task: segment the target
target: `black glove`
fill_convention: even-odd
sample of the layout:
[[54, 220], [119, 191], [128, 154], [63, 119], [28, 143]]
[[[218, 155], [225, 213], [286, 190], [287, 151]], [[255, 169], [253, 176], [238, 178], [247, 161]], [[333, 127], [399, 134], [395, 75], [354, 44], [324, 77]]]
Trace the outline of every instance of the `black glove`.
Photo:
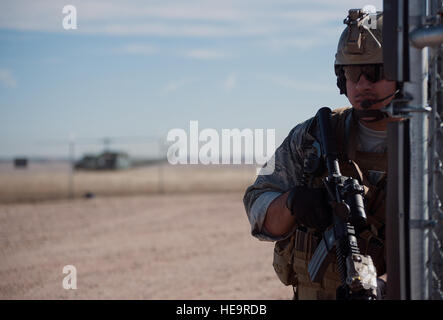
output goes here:
[[325, 188], [310, 188], [303, 186], [295, 186], [290, 192], [287, 199], [286, 206], [291, 212], [291, 214], [295, 217], [296, 223], [308, 227], [317, 229], [321, 231], [325, 230], [328, 226], [332, 224], [332, 209], [328, 203], [327, 192]]

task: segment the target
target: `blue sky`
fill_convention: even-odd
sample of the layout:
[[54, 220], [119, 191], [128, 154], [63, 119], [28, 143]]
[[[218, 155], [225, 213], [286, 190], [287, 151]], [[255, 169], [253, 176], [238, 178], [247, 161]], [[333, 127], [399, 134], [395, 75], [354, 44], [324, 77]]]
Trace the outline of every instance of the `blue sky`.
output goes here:
[[[97, 141], [104, 137], [152, 137], [165, 138], [169, 129], [182, 128], [189, 131], [189, 120], [198, 120], [200, 129], [245, 128], [276, 129], [277, 146], [293, 126], [314, 114], [322, 106], [338, 107], [349, 104], [346, 97], [339, 95], [333, 70], [334, 54], [348, 9], [371, 4], [382, 11], [382, 1], [339, 0], [335, 1], [320, 0], [298, 1], [281, 0], [133, 1], [100, 0], [68, 1], [44, 1], [2, 0], [0, 6], [0, 158], [22, 155], [33, 156], [67, 156], [67, 140], [72, 134], [79, 144], [77, 150], [79, 154], [89, 149], [81, 141]], [[68, 4], [76, 6], [78, 29], [63, 30], [63, 7]], [[126, 144], [130, 152], [144, 154], [150, 146]]]

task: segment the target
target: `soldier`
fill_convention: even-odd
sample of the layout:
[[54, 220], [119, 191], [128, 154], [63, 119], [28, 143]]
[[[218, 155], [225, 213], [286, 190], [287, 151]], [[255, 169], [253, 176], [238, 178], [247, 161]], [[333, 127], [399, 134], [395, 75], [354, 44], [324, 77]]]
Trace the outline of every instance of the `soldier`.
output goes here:
[[[377, 271], [378, 299], [383, 297], [387, 281], [384, 242], [386, 184], [387, 180], [387, 122], [394, 120], [380, 110], [389, 104], [399, 91], [397, 82], [386, 80], [383, 70], [382, 37], [382, 13], [370, 14], [358, 9], [352, 9], [344, 21], [347, 25], [340, 38], [335, 58], [335, 72], [340, 93], [346, 95], [352, 106], [333, 110], [331, 124], [336, 136], [341, 171], [343, 175], [359, 179], [365, 187], [364, 203], [368, 220], [368, 227], [358, 235], [358, 244], [362, 254], [367, 254], [371, 256]], [[326, 173], [321, 164], [320, 135], [316, 122], [311, 118], [293, 128], [285, 140], [277, 149], [273, 157], [275, 169], [271, 175], [259, 175], [254, 183], [246, 190], [243, 201], [251, 226], [251, 234], [261, 240], [275, 241], [273, 268], [284, 285], [292, 285], [294, 289], [294, 299], [335, 299], [340, 280], [336, 263], [331, 262], [320, 284], [310, 281], [307, 266], [323, 231], [332, 224], [332, 214], [322, 180]]]

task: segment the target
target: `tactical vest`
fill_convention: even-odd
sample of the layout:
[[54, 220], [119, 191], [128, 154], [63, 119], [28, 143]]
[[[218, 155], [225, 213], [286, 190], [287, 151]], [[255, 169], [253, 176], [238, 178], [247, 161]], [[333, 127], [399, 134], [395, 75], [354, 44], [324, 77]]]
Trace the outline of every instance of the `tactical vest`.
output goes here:
[[[358, 235], [358, 244], [362, 254], [369, 254], [372, 258], [379, 277], [386, 272], [384, 240], [386, 184], [387, 178], [387, 153], [381, 153], [361, 152], [356, 150], [357, 123], [353, 116], [351, 108], [342, 108], [333, 111], [331, 123], [336, 133], [340, 168], [342, 175], [353, 177], [365, 186], [364, 202], [368, 221], [368, 228]], [[308, 270], [308, 264], [321, 238], [321, 234], [317, 230], [305, 228], [301, 226], [296, 229], [292, 236], [281, 241], [277, 241], [275, 245], [273, 266], [280, 280], [286, 285], [292, 285], [294, 289], [294, 299], [323, 300], [335, 299], [337, 289], [341, 284], [335, 257], [335, 248], [332, 253], [334, 257], [326, 271], [321, 283], [314, 283], [310, 281]], [[312, 179], [310, 183], [313, 187], [323, 186], [322, 178], [328, 174], [324, 172], [323, 176]]]

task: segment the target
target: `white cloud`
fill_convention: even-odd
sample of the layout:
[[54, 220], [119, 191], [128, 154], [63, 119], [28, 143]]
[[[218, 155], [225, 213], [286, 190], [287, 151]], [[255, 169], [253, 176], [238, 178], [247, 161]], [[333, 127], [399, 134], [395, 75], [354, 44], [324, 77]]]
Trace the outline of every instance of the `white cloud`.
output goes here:
[[305, 49], [309, 49], [323, 45], [328, 44], [332, 44], [336, 45], [341, 34], [345, 27], [340, 26], [338, 27], [319, 30], [313, 30], [308, 36], [305, 34], [296, 34], [272, 37], [273, 38], [265, 38], [265, 39], [256, 41], [257, 45], [265, 47], [272, 50], [280, 50], [290, 48]]
[[378, 8], [382, 7], [382, 0], [371, 1], [363, 0], [339, 0], [332, 3], [328, 0], [291, 1], [285, 0], [275, 0], [271, 1], [263, 0], [189, 0], [185, 2], [181, 0], [175, 0], [148, 2], [141, 0], [130, 0], [123, 2], [116, 0], [90, 0], [86, 1], [74, 0], [69, 2], [77, 8], [78, 29], [67, 31], [62, 28], [62, 21], [64, 16], [62, 12], [63, 4], [58, 0], [31, 1], [27, 0], [14, 0], [3, 4], [0, 13], [0, 29], [14, 29], [23, 30], [96, 34], [104, 34], [124, 36], [129, 35], [144, 35], [188, 37], [244, 37], [259, 36], [274, 37], [297, 31], [305, 30], [310, 33], [314, 30], [328, 27], [327, 23], [344, 19], [347, 9], [354, 7], [362, 7], [370, 2]]
[[125, 36], [137, 35], [148, 36], [184, 37], [234, 37], [257, 36], [269, 35], [273, 33], [270, 27], [253, 25], [249, 26], [238, 26], [232, 25], [224, 26], [196, 23], [195, 25], [187, 23], [177, 22], [145, 23], [136, 23], [130, 22], [128, 23], [115, 23], [97, 26], [94, 30], [89, 29], [80, 32], [89, 33], [96, 33], [112, 35]]
[[162, 93], [167, 94], [177, 91], [178, 89], [188, 85], [194, 80], [190, 79], [183, 79], [181, 80], [173, 81], [165, 85], [161, 90]]
[[260, 78], [265, 81], [270, 82], [278, 86], [298, 90], [303, 91], [316, 92], [316, 93], [328, 91], [331, 92], [336, 92], [336, 87], [332, 85], [302, 81], [288, 78], [284, 76], [266, 75], [261, 75]]
[[170, 93], [176, 91], [180, 85], [176, 82], [172, 82], [168, 84], [162, 89], [163, 93]]
[[235, 74], [230, 74], [226, 79], [224, 83], [224, 86], [226, 90], [230, 91], [235, 87], [237, 82], [237, 78]]
[[128, 44], [116, 49], [115, 52], [118, 53], [127, 54], [146, 55], [150, 55], [155, 53], [159, 50], [156, 46], [148, 44], [140, 43], [130, 43], [132, 44]]
[[186, 56], [191, 58], [207, 60], [214, 59], [218, 59], [227, 57], [227, 55], [221, 52], [212, 50], [200, 49], [194, 49], [196, 50], [191, 50], [185, 53]]
[[[261, 45], [267, 47], [272, 50], [278, 50], [288, 48], [309, 49], [323, 44], [326, 40], [320, 37], [309, 37], [309, 38], [301, 36], [296, 37], [295, 36], [291, 37], [281, 38], [276, 38], [268, 39], [259, 43]], [[336, 42], [335, 38], [333, 41]]]
[[[78, 2], [78, 6], [84, 11], [84, 18], [88, 20], [95, 20], [102, 17], [118, 19], [131, 18], [140, 18], [180, 20], [222, 21], [240, 21], [244, 19], [244, 15], [233, 7], [222, 2], [218, 1], [211, 1], [187, 0], [186, 2], [179, 0], [173, 0], [163, 1], [155, 4], [136, 0], [122, 2], [117, 0], [108, 0], [105, 2], [90, 0], [87, 2]], [[73, 0], [72, 3], [77, 2]]]
[[3, 86], [11, 88], [13, 88], [17, 87], [18, 84], [16, 79], [15, 78], [12, 74], [10, 70], [4, 69], [0, 69], [0, 82]]
[[345, 17], [346, 13], [341, 10], [333, 9], [335, 10], [327, 9], [328, 10], [322, 9], [318, 10], [314, 9], [305, 9], [301, 10], [295, 9], [294, 10], [282, 11], [278, 11], [274, 13], [270, 13], [270, 15], [277, 19], [289, 20], [296, 24], [305, 26], [320, 25], [326, 22], [335, 21], [339, 21]]

